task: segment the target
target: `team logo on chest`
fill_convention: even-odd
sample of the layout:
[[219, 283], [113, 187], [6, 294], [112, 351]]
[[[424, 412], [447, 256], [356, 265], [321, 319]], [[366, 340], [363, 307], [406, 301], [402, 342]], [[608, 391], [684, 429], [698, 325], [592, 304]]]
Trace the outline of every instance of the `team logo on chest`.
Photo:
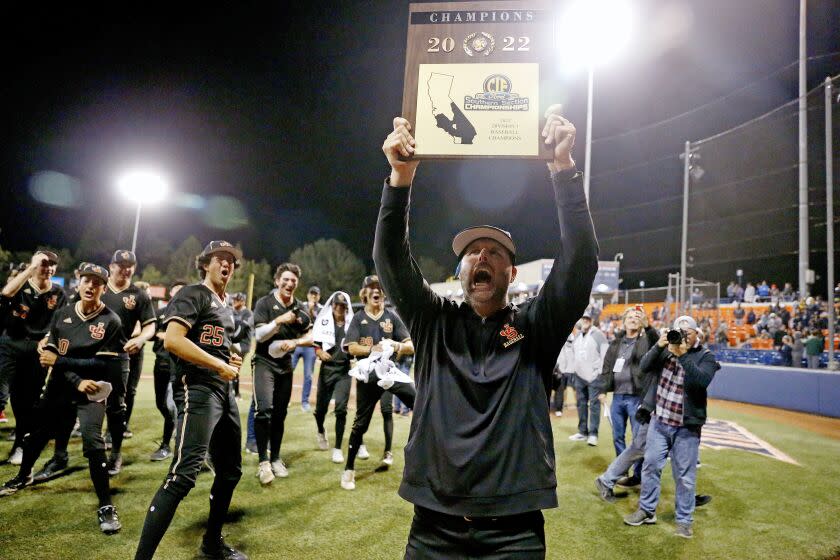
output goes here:
[[90, 325], [89, 328], [91, 338], [98, 340], [103, 340], [105, 333], [104, 323], [101, 322], [96, 325]]
[[48, 309], [53, 310], [57, 305], [57, 303], [58, 299], [56, 294], [53, 294], [47, 299], [46, 304], [48, 308]]
[[135, 308], [137, 303], [135, 295], [131, 295], [123, 297], [123, 302], [126, 309], [131, 310]]
[[13, 311], [13, 315], [22, 319], [26, 319], [30, 310], [29, 306], [20, 303], [18, 310]]
[[506, 348], [523, 339], [524, 335], [519, 333], [516, 328], [506, 323], [503, 328], [500, 332], [500, 336], [507, 340], [503, 343], [503, 347]]
[[386, 319], [384, 322], [380, 322], [379, 324], [382, 329], [384, 333], [389, 334], [393, 333], [394, 327], [393, 323], [390, 319]]

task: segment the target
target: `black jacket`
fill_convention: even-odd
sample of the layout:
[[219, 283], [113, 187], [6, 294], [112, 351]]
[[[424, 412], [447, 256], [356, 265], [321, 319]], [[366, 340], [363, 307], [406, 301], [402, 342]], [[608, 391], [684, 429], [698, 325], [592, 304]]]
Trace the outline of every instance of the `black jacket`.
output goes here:
[[[650, 379], [649, 373], [643, 372], [640, 365], [642, 359], [651, 346], [655, 345], [659, 337], [658, 331], [649, 325], [644, 332], [644, 336], [639, 336], [635, 344], [630, 358], [631, 376], [634, 396], [644, 396]], [[598, 379], [599, 387], [603, 393], [614, 391], [614, 366], [617, 359], [622, 340], [625, 335], [624, 331], [619, 331], [609, 346], [604, 358], [602, 372]]]
[[376, 232], [373, 256], [382, 285], [407, 325], [416, 349], [415, 374], [417, 393], [408, 444], [405, 449], [405, 466], [399, 494], [413, 504], [444, 513], [462, 516], [505, 516], [557, 506], [554, 449], [548, 406], [553, 367], [565, 339], [586, 307], [597, 266], [598, 249], [579, 174], [565, 173], [552, 175], [560, 227], [559, 236], [549, 241], [557, 250], [554, 265], [539, 294], [521, 305], [509, 305], [484, 320], [466, 303], [459, 305], [432, 292], [410, 252], [408, 237], [409, 188], [384, 187]]
[[[721, 368], [713, 353], [704, 346], [699, 345], [690, 349], [678, 359], [685, 371], [684, 390], [683, 423], [686, 427], [699, 427], [705, 424], [707, 416], [707, 387], [712, 381], [717, 371]], [[651, 383], [645, 396], [642, 407], [651, 412], [655, 411], [656, 403], [656, 391], [659, 379], [665, 364], [674, 354], [655, 343], [642, 359], [641, 366], [643, 370], [652, 374], [655, 382]]]

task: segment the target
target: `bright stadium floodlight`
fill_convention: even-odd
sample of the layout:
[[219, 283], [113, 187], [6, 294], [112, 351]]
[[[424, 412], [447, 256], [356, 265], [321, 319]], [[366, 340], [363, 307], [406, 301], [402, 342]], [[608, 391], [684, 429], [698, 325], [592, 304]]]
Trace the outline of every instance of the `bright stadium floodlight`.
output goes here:
[[139, 228], [140, 213], [143, 204], [152, 204], [162, 201], [168, 193], [168, 184], [162, 175], [151, 171], [143, 170], [134, 170], [126, 173], [117, 180], [117, 187], [121, 195], [136, 204], [137, 208], [132, 245], [132, 252], [136, 252], [136, 247]]
[[585, 143], [584, 188], [587, 200], [589, 200], [593, 98], [594, 66], [603, 64], [627, 49], [635, 26], [635, 13], [629, 0], [576, 0], [568, 4], [564, 13], [560, 16], [556, 39], [561, 69], [565, 71], [573, 71], [584, 66], [588, 72], [587, 117]]

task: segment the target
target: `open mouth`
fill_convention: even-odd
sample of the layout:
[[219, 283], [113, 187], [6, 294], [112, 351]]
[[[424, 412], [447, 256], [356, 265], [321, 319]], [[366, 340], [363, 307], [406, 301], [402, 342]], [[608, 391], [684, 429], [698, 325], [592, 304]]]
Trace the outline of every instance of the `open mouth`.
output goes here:
[[473, 285], [486, 284], [490, 284], [492, 280], [492, 275], [488, 270], [480, 269], [474, 272], [473, 279]]
[[230, 272], [228, 269], [222, 269], [221, 271], [221, 275], [225, 278], [226, 278], [229, 276]]

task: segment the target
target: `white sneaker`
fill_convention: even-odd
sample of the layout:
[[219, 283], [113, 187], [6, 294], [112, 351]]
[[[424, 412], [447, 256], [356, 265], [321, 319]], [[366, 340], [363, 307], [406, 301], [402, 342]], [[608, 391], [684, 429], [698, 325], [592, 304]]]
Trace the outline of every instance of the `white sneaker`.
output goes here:
[[276, 477], [284, 478], [289, 476], [289, 472], [281, 458], [270, 463], [271, 470]]
[[594, 435], [590, 435], [587, 439], [587, 444], [590, 446], [597, 446], [598, 442], [598, 436]]
[[361, 446], [360, 444], [357, 454], [357, 458], [363, 460], [365, 460], [369, 459], [370, 455], [365, 445], [363, 443]]
[[386, 451], [382, 459], [382, 463], [389, 466], [393, 464], [394, 460], [394, 458], [392, 452], [388, 451]]
[[554, 413], [556, 417], [561, 417], [563, 412], [558, 410]]
[[571, 441], [586, 441], [588, 437], [580, 433], [577, 433], [567, 438]]
[[342, 475], [340, 484], [342, 489], [349, 490], [355, 490], [355, 470], [345, 470]]
[[325, 433], [317, 433], [316, 437], [318, 448], [325, 451], [329, 449], [329, 444], [328, 439]]
[[331, 459], [333, 463], [339, 464], [344, 462], [344, 458], [341, 449], [335, 448], [332, 451], [332, 457]]
[[276, 477], [272, 471], [271, 465], [269, 461], [263, 461], [259, 463], [257, 475], [261, 484], [266, 485], [270, 484]]
[[8, 460], [9, 464], [17, 466], [21, 465], [23, 457], [23, 451], [21, 447], [16, 447], [13, 451]]

